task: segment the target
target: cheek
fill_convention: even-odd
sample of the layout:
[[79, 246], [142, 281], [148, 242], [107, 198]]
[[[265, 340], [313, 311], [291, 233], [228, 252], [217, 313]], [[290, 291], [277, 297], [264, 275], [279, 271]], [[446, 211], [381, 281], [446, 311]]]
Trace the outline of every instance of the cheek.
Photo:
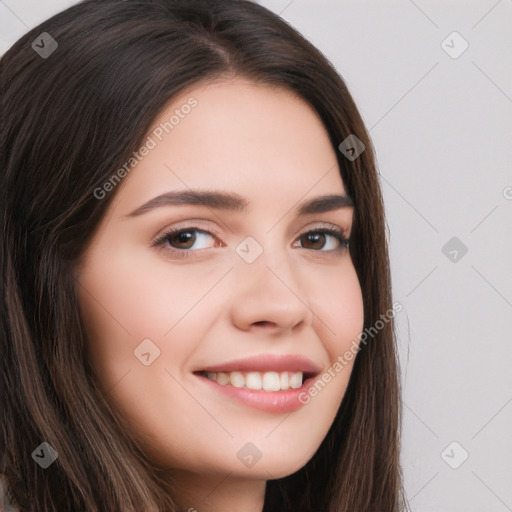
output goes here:
[[[86, 331], [89, 356], [97, 381], [118, 410], [125, 416], [136, 430], [154, 435], [172, 445], [169, 426], [172, 418], [171, 411], [164, 410], [167, 403], [183, 411], [190, 407], [190, 398], [172, 377], [182, 380], [181, 367], [194, 353], [197, 343], [204, 335], [201, 326], [194, 314], [197, 304], [212, 285], [211, 281], [216, 276], [204, 276], [191, 280], [189, 275], [177, 266], [171, 273], [169, 267], [158, 262], [130, 261], [126, 258], [116, 257], [114, 253], [108, 261], [91, 260], [91, 265], [80, 274], [77, 289], [81, 315]], [[151, 363], [147, 366], [136, 356], [148, 352]], [[192, 432], [194, 427], [183, 418], [183, 431]], [[138, 349], [145, 346], [144, 351]]]
[[364, 323], [364, 309], [361, 289], [354, 266], [350, 263], [342, 269], [316, 276], [315, 280], [310, 282], [310, 306], [315, 314], [316, 332], [319, 333], [329, 357], [331, 363], [355, 343], [359, 344], [359, 336], [363, 329]]
[[142, 252], [120, 248], [108, 248], [109, 258], [102, 258], [100, 254], [92, 254], [88, 265], [80, 275], [77, 288], [83, 318], [93, 339], [107, 336], [111, 340], [128, 336], [134, 343], [138, 338], [152, 337], [161, 338], [186, 314], [207, 290], [209, 281], [207, 273], [195, 275], [193, 280], [179, 265], [170, 271], [170, 265], [163, 261], [157, 261]]
[[314, 410], [314, 415], [328, 428], [332, 423], [345, 394], [359, 346], [359, 338], [364, 326], [364, 309], [362, 293], [355, 269], [351, 262], [344, 266], [333, 268], [333, 272], [319, 272], [315, 275], [309, 274], [308, 285], [309, 305], [314, 313], [314, 329], [326, 352], [329, 362], [322, 373], [315, 382], [313, 386], [303, 398], [306, 402], [310, 402], [310, 412]]
[[[214, 269], [197, 266], [193, 275], [180, 265], [171, 266], [168, 262], [148, 257], [146, 253], [133, 250], [117, 250], [113, 246], [109, 250], [109, 258], [102, 258], [100, 253], [90, 255], [89, 264], [78, 277], [77, 290], [81, 314], [87, 334], [89, 356], [98, 381], [107, 392], [115, 387], [117, 393], [129, 382], [142, 388], [162, 377], [156, 375], [165, 368], [180, 368], [190, 359], [208, 327], [210, 318], [204, 315], [204, 308], [210, 301], [205, 299], [218, 280], [226, 272], [224, 268]], [[158, 356], [150, 366], [144, 366], [136, 356], [140, 347], [150, 347]], [[197, 315], [202, 312], [203, 316], [198, 323]], [[172, 361], [168, 350], [172, 345]], [[147, 338], [155, 345], [147, 345]], [[118, 386], [122, 379], [124, 384]]]

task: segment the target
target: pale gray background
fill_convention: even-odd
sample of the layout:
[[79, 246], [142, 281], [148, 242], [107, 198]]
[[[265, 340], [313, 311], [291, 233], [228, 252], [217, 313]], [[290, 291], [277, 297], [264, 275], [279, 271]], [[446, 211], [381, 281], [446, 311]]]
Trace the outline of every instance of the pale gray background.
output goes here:
[[[376, 149], [387, 213], [395, 299], [405, 305], [397, 320], [404, 392], [403, 458], [407, 494], [414, 512], [512, 512], [512, 338], [510, 334], [512, 315], [512, 1], [352, 0], [261, 0], [262, 4], [280, 14], [324, 52], [343, 76], [367, 124]], [[77, 2], [67, 0], [0, 0], [1, 54], [19, 37], [53, 14]], [[458, 58], [451, 58], [440, 45], [455, 30], [470, 44]], [[443, 254], [442, 247], [455, 235], [469, 250], [454, 263]], [[447, 42], [456, 51], [461, 45], [450, 37]], [[466, 451], [470, 457], [456, 469], [449, 467], [459, 465]]]

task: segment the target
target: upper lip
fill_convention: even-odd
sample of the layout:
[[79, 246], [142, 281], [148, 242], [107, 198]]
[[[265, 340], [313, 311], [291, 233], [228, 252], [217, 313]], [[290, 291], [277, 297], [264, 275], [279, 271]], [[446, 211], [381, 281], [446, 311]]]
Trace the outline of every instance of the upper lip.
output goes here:
[[272, 371], [281, 372], [285, 371], [296, 372], [300, 371], [306, 374], [316, 375], [321, 372], [321, 368], [308, 358], [301, 355], [280, 355], [266, 354], [245, 358], [237, 359], [203, 368], [198, 371], [207, 372], [225, 372], [227, 373], [235, 371], [259, 371], [263, 372]]

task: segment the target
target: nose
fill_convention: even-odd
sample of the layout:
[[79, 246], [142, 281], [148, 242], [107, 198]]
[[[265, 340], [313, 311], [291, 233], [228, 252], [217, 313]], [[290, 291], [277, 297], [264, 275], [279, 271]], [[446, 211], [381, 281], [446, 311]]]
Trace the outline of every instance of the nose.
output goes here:
[[263, 328], [274, 331], [292, 331], [303, 327], [312, 321], [313, 313], [308, 304], [307, 295], [300, 285], [299, 279], [293, 269], [289, 260], [269, 256], [270, 249], [266, 249], [254, 262], [249, 264], [240, 259], [235, 266], [233, 277], [235, 283], [231, 303], [231, 320], [236, 327], [245, 331]]

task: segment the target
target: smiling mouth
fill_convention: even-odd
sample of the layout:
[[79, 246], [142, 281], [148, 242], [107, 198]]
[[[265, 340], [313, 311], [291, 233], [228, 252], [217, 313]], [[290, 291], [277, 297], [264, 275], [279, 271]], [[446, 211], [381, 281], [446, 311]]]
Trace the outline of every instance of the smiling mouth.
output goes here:
[[292, 372], [294, 371], [267, 371], [265, 372], [249, 371], [215, 372], [199, 371], [194, 373], [211, 380], [223, 386], [230, 386], [238, 388], [245, 388], [253, 390], [259, 390], [271, 392], [282, 391], [300, 388], [306, 380], [315, 375], [314, 373], [307, 373], [300, 371]]

